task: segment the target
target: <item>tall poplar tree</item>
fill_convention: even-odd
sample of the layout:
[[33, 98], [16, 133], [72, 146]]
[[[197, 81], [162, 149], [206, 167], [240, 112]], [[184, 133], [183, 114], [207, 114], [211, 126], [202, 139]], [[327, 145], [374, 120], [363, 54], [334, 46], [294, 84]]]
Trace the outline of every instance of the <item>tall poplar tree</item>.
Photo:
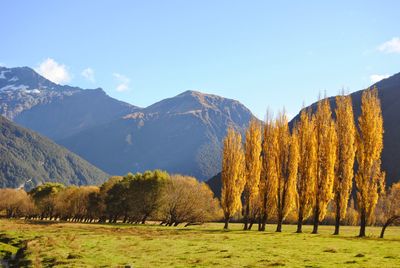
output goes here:
[[263, 133], [262, 150], [262, 169], [260, 181], [260, 216], [259, 231], [265, 231], [266, 223], [269, 216], [274, 213], [276, 208], [277, 186], [277, 180], [273, 169], [274, 163], [273, 165], [274, 160], [273, 147], [274, 133], [275, 129], [271, 113], [267, 112]]
[[252, 217], [251, 212], [255, 210], [258, 205], [259, 197], [259, 192], [260, 176], [262, 164], [261, 157], [261, 140], [262, 136], [261, 131], [261, 125], [256, 119], [252, 119], [250, 123], [248, 128], [246, 132], [245, 149], [245, 176], [244, 199], [245, 204], [244, 217], [244, 230], [248, 229], [249, 220], [254, 221], [254, 219], [249, 219]]
[[276, 200], [277, 216], [277, 232], [282, 232], [282, 223], [292, 207], [295, 190], [295, 183], [297, 172], [297, 168], [299, 159], [298, 154], [298, 141], [296, 132], [292, 136], [290, 133], [287, 117], [283, 111], [278, 116], [275, 122], [275, 127], [273, 135], [273, 145], [272, 152], [273, 156], [272, 169], [275, 173], [277, 184], [277, 196]]
[[317, 155], [316, 152], [316, 135], [314, 130], [315, 124], [315, 119], [311, 114], [311, 112], [304, 109], [300, 115], [300, 120], [298, 124], [296, 124], [296, 130], [298, 134], [299, 146], [299, 153], [300, 159], [298, 169], [296, 184], [296, 190], [297, 224], [297, 233], [301, 233], [303, 221], [305, 219], [310, 215], [314, 199], [314, 194], [315, 188]]
[[355, 128], [352, 101], [350, 95], [346, 96], [343, 93], [336, 97], [336, 107], [335, 111], [336, 117], [336, 129], [338, 142], [337, 143], [337, 152], [335, 172], [334, 189], [335, 222], [335, 229], [334, 234], [339, 235], [340, 222], [345, 217], [352, 187], [353, 173], [356, 147], [355, 140]]
[[241, 197], [245, 183], [244, 175], [244, 155], [242, 143], [241, 134], [230, 127], [224, 140], [222, 166], [222, 183], [221, 204], [224, 214], [225, 222], [224, 229], [228, 229], [229, 219], [242, 208]]
[[371, 219], [374, 210], [378, 200], [379, 191], [383, 188], [384, 182], [384, 174], [381, 170], [381, 153], [383, 149], [383, 122], [380, 101], [378, 97], [378, 92], [375, 87], [374, 89], [365, 90], [362, 95], [361, 106], [361, 114], [358, 119], [359, 132], [357, 136], [357, 151], [356, 156], [358, 167], [357, 173], [355, 178], [357, 194], [357, 208], [360, 214], [360, 231], [359, 236], [364, 238], [365, 234], [366, 226]]
[[317, 154], [316, 177], [314, 196], [313, 221], [313, 229], [312, 233], [317, 234], [319, 223], [325, 216], [328, 204], [333, 197], [333, 193], [334, 171], [336, 159], [336, 146], [337, 140], [336, 135], [335, 124], [332, 118], [329, 100], [326, 98], [319, 101], [316, 114], [315, 113], [316, 121], [316, 125], [315, 129], [317, 137]]

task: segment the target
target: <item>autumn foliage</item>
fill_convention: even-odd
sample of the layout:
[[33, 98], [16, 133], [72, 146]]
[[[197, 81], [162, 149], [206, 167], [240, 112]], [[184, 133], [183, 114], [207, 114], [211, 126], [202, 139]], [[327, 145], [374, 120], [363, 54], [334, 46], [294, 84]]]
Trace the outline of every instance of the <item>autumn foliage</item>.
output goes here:
[[316, 179], [316, 167], [317, 153], [316, 149], [317, 143], [317, 138], [314, 130], [315, 126], [315, 117], [311, 115], [310, 111], [303, 110], [300, 115], [300, 121], [295, 125], [298, 138], [299, 155], [300, 160], [298, 166], [296, 182], [296, 197], [297, 225], [297, 232], [301, 234], [303, 221], [310, 216], [313, 205]]
[[[302, 223], [312, 215], [313, 233], [318, 233], [318, 225], [324, 221], [330, 208], [329, 216], [335, 223], [335, 234], [339, 234], [340, 223], [353, 223], [360, 221], [360, 236], [365, 236], [365, 227], [372, 220], [379, 195], [384, 192], [384, 174], [381, 170], [381, 154], [383, 147], [383, 125], [381, 109], [377, 89], [364, 90], [362, 97], [361, 114], [358, 120], [358, 125], [355, 124], [351, 97], [343, 94], [336, 97], [334, 113], [333, 114], [329, 98], [318, 101], [315, 111], [303, 109], [297, 122], [290, 128], [284, 111], [274, 118], [268, 112], [263, 128], [261, 141], [259, 127], [255, 120], [251, 122], [246, 133], [244, 152], [240, 133], [230, 129], [224, 141], [222, 171], [222, 206], [225, 214], [226, 228], [231, 217], [241, 209], [244, 199], [244, 229], [251, 228], [253, 222], [258, 221], [260, 232], [265, 230], [266, 222], [270, 219], [277, 222], [276, 232], [282, 231], [282, 223], [289, 214], [297, 217], [297, 232], [302, 232]], [[357, 194], [355, 204], [350, 198], [354, 181]], [[356, 162], [356, 176], [353, 175]], [[349, 208], [349, 202], [353, 202]]]
[[232, 128], [230, 128], [224, 141], [222, 161], [222, 183], [221, 204], [224, 214], [225, 224], [224, 228], [227, 230], [230, 218], [242, 208], [242, 203], [241, 198], [244, 188], [246, 182], [245, 177], [244, 163], [245, 159], [242, 142], [241, 134]]
[[183, 223], [187, 225], [201, 223], [221, 218], [219, 202], [206, 184], [198, 181], [194, 178], [180, 175], [170, 175], [163, 171], [156, 170], [133, 174], [128, 174], [123, 177], [116, 176], [111, 178], [99, 187], [95, 186], [66, 186], [56, 183], [48, 183], [38, 186], [27, 193], [23, 190], [11, 189], [0, 189], [0, 211], [5, 211], [7, 218], [19, 218], [79, 222], [87, 222], [114, 223], [118, 222], [144, 224], [148, 220], [159, 221], [163, 224], [176, 226]]
[[371, 221], [375, 207], [378, 201], [379, 193], [384, 187], [384, 178], [385, 174], [381, 170], [381, 155], [383, 148], [383, 122], [380, 101], [378, 97], [378, 90], [376, 88], [365, 91], [362, 96], [361, 114], [358, 121], [359, 132], [357, 136], [357, 150], [356, 157], [358, 168], [355, 178], [355, 182], [357, 193], [357, 201], [361, 224], [359, 237], [365, 236], [365, 226]]
[[336, 118], [337, 146], [336, 161], [335, 167], [334, 190], [335, 223], [335, 230], [334, 234], [339, 234], [340, 221], [345, 218], [353, 181], [354, 173], [353, 175], [356, 146], [356, 129], [354, 119], [351, 97], [342, 94], [336, 97], [336, 108], [335, 112]]

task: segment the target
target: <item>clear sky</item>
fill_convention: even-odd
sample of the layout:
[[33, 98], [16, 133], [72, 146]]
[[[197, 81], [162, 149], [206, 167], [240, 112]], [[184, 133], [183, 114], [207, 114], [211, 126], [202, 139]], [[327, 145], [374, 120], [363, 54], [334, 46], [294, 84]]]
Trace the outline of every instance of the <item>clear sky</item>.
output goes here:
[[290, 116], [295, 115], [303, 104], [308, 105], [317, 99], [319, 91], [334, 96], [342, 87], [351, 92], [370, 86], [371, 81], [400, 72], [400, 1], [217, 1], [148, 1], [89, 1], [35, 1], [3, 0], [0, 6], [1, 37], [0, 42], [0, 64], [8, 67], [23, 66], [33, 67], [55, 82], [89, 88], [101, 87], [112, 97], [143, 107], [165, 98], [174, 96], [185, 90], [197, 90], [239, 100], [254, 112], [258, 117], [263, 118], [268, 106], [275, 111], [285, 106]]

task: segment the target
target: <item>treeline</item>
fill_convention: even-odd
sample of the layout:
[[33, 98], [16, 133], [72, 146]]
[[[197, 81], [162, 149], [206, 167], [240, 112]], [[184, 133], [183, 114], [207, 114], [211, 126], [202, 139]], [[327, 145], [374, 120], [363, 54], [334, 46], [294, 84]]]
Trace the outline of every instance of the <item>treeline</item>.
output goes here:
[[165, 225], [176, 226], [182, 223], [191, 224], [196, 224], [221, 218], [221, 211], [219, 202], [205, 183], [198, 182], [195, 178], [179, 175], [171, 175], [163, 171], [156, 170], [139, 173], [112, 177], [99, 187], [95, 186], [67, 186], [57, 183], [48, 183], [38, 186], [27, 193], [23, 190], [11, 189], [0, 189], [0, 210], [5, 212], [6, 217], [11, 218], [24, 217], [28, 219], [40, 219], [81, 222], [115, 223], [119, 221], [126, 223], [145, 223], [149, 220], [158, 221]]
[[[315, 111], [303, 109], [298, 120], [290, 130], [288, 119], [283, 111], [274, 118], [268, 113], [264, 125], [256, 120], [251, 121], [246, 133], [244, 144], [240, 133], [230, 128], [224, 141], [222, 171], [222, 191], [221, 204], [224, 212], [225, 228], [227, 228], [230, 220], [237, 212], [242, 212], [244, 219], [244, 230], [249, 229], [257, 221], [259, 231], [265, 230], [265, 225], [270, 218], [275, 218], [277, 222], [276, 232], [281, 232], [283, 222], [289, 214], [295, 212], [297, 219], [297, 232], [301, 234], [304, 221], [311, 217], [313, 224], [313, 233], [317, 233], [319, 224], [325, 218], [328, 206], [333, 206], [335, 214], [335, 234], [339, 234], [339, 227], [345, 217], [354, 183], [356, 192], [355, 207], [358, 212], [360, 227], [359, 236], [365, 236], [365, 228], [373, 219], [379, 196], [383, 196], [385, 191], [385, 173], [381, 171], [381, 154], [383, 147], [383, 123], [380, 102], [376, 88], [365, 90], [362, 96], [361, 113], [356, 127], [354, 119], [351, 96], [342, 94], [336, 97], [336, 106], [333, 116], [328, 98], [320, 100]], [[399, 202], [397, 202], [393, 211], [398, 210]], [[354, 166], [358, 168], [354, 174]]]

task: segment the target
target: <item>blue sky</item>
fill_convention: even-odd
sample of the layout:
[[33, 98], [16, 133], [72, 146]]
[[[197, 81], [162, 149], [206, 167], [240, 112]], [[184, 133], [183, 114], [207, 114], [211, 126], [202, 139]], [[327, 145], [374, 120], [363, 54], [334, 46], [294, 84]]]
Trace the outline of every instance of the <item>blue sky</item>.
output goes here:
[[275, 111], [285, 107], [290, 116], [296, 114], [303, 104], [308, 105], [316, 100], [320, 92], [335, 96], [342, 87], [351, 92], [370, 86], [372, 81], [400, 71], [400, 1], [302, 1], [111, 1], [32, 1], [6, 0], [1, 3], [0, 20], [1, 26], [0, 63], [8, 67], [27, 66], [35, 68], [54, 81], [86, 88], [102, 87], [112, 97], [143, 107], [186, 90], [197, 90], [239, 100], [262, 119], [268, 106]]

